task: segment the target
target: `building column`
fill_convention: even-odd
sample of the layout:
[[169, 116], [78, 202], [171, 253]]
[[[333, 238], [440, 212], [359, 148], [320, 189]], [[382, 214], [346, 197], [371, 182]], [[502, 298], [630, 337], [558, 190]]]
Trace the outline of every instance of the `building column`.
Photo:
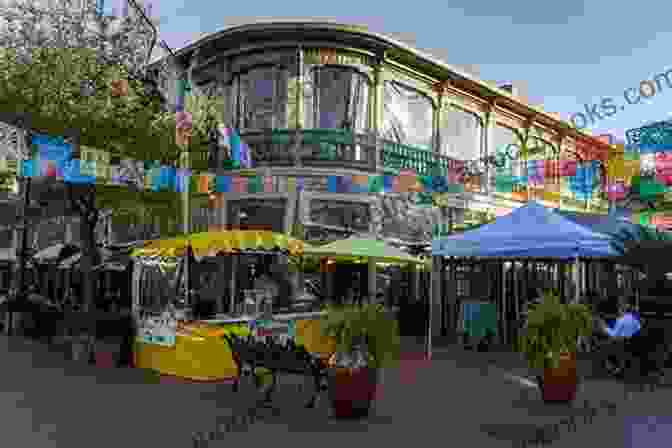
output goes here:
[[[493, 103], [485, 115], [483, 135], [482, 150], [483, 156], [489, 161], [488, 157], [496, 155], [496, 151], [494, 138], [494, 134], [496, 123], [496, 109]], [[485, 167], [485, 185], [484, 192], [487, 196], [495, 192], [495, 189], [490, 187], [493, 185], [495, 173], [492, 165], [488, 163]]]
[[370, 104], [371, 130], [375, 137], [374, 160], [376, 172], [382, 172], [383, 168], [382, 153], [382, 141], [380, 134], [383, 125], [384, 103], [384, 86], [385, 74], [383, 68], [383, 64], [385, 57], [384, 52], [377, 57], [373, 67], [373, 85]]

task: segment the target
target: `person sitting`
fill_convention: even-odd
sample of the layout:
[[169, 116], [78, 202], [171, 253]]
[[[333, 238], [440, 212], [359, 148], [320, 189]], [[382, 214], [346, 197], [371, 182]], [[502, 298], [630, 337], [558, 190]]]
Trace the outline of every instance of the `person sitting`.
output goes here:
[[632, 312], [630, 307], [626, 303], [621, 303], [620, 310], [620, 316], [614, 323], [612, 328], [602, 319], [600, 319], [600, 327], [603, 332], [610, 337], [610, 341], [604, 344], [600, 351], [601, 355], [601, 360], [610, 372], [615, 374], [620, 373], [623, 369], [623, 361], [632, 354], [627, 352], [626, 342], [641, 332], [641, 323]]

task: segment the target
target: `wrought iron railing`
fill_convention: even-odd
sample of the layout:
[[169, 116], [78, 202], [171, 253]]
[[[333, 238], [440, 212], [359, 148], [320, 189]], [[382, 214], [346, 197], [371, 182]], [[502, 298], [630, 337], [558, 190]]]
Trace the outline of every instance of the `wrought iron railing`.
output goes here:
[[[347, 130], [333, 129], [306, 129], [301, 131], [291, 130], [282, 130], [247, 132], [241, 133], [241, 138], [250, 146], [252, 159], [256, 165], [292, 166], [300, 159], [302, 166], [351, 168], [369, 172], [385, 172], [396, 175], [401, 169], [413, 169], [421, 176], [438, 175], [446, 175], [451, 168], [455, 170], [457, 161], [445, 156], [434, 154], [429, 150], [382, 139], [372, 134], [355, 133]], [[379, 157], [375, 157], [378, 150]]]
[[396, 174], [402, 169], [413, 169], [419, 176], [442, 175], [447, 175], [450, 168], [454, 168], [456, 161], [445, 156], [434, 154], [432, 151], [403, 144], [387, 140], [381, 140], [381, 156], [380, 160], [384, 171]]
[[302, 165], [318, 167], [340, 167], [371, 171], [375, 171], [375, 139], [367, 135], [354, 133], [346, 130], [313, 129], [299, 131], [293, 130], [283, 130], [252, 132], [242, 133], [241, 138], [250, 146], [252, 159], [256, 165], [271, 165], [290, 166], [300, 159]]

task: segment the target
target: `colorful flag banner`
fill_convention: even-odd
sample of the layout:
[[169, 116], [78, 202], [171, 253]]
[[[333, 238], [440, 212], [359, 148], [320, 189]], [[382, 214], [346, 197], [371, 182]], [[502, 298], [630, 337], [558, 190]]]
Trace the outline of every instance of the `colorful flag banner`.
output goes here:
[[559, 161], [560, 167], [560, 176], [565, 177], [570, 177], [575, 176], [578, 166], [578, 162], [575, 160], [569, 160], [565, 159]]
[[219, 193], [226, 193], [231, 192], [232, 187], [231, 184], [231, 176], [222, 175], [218, 175], [216, 178], [216, 192]]
[[263, 178], [259, 176], [253, 176], [248, 178], [248, 193], [255, 194], [263, 192], [264, 187], [263, 186]]
[[664, 185], [654, 180], [650, 179], [642, 179], [639, 184], [639, 194], [641, 198], [648, 199], [652, 199], [659, 195], [661, 195], [665, 193], [667, 189]]
[[338, 193], [351, 193], [352, 187], [352, 177], [348, 175], [343, 175], [345, 176], [339, 176], [338, 179]]
[[369, 180], [367, 175], [352, 175], [352, 183], [351, 188], [353, 193], [368, 193]]
[[246, 177], [238, 176], [234, 176], [233, 179], [233, 191], [234, 193], [243, 194], [247, 193], [247, 179]]
[[268, 175], [263, 177], [263, 189], [264, 193], [273, 193], [276, 191], [274, 177], [270, 175]]
[[189, 188], [191, 184], [191, 179], [192, 175], [190, 170], [179, 168], [176, 172], [176, 193], [182, 193], [186, 192], [191, 191]]
[[655, 153], [642, 153], [640, 156], [640, 173], [655, 173], [656, 161]]
[[544, 184], [545, 178], [545, 167], [544, 160], [529, 160], [527, 166], [528, 174], [528, 178], [529, 184], [538, 186]]
[[607, 196], [610, 201], [616, 201], [625, 199], [627, 191], [627, 189], [623, 181], [614, 183], [608, 184], [607, 189]]
[[560, 161], [556, 159], [549, 159], [545, 161], [544, 168], [545, 183], [549, 184], [558, 184], [560, 175]]
[[73, 159], [66, 163], [64, 171], [64, 180], [66, 183], [81, 184], [95, 184], [96, 180], [95, 175], [91, 175], [89, 170], [82, 172], [81, 166], [82, 162], [80, 159]]
[[63, 178], [63, 172], [66, 162], [72, 159], [72, 145], [68, 143], [61, 137], [52, 137], [44, 135], [32, 135], [31, 142], [40, 161], [44, 168], [40, 175], [51, 177]]
[[660, 183], [664, 185], [672, 185], [672, 152], [668, 153], [656, 153], [655, 168], [656, 180]]

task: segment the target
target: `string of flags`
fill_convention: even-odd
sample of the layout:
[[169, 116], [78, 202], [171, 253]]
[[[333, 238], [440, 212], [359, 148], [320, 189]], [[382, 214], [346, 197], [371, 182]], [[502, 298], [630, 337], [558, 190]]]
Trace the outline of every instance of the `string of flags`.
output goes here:
[[[291, 191], [301, 189], [306, 182], [310, 183], [310, 177], [304, 178], [263, 175], [254, 170], [249, 148], [234, 129], [219, 126], [219, 146], [227, 149], [232, 168], [248, 170], [242, 175], [216, 175], [205, 172], [194, 172], [161, 164], [157, 162], [127, 159], [112, 163], [108, 152], [82, 146], [80, 159], [72, 159], [72, 147], [62, 138], [38, 135], [32, 137], [33, 156], [30, 160], [19, 161], [5, 158], [0, 160], [0, 171], [26, 177], [51, 177], [66, 182], [78, 184], [131, 185], [138, 190], [184, 192], [189, 185], [189, 190], [200, 193], [250, 193]], [[510, 161], [494, 169], [494, 187], [497, 192], [513, 195], [522, 189], [548, 190], [548, 196], [558, 196], [562, 190], [580, 200], [591, 198], [600, 189], [606, 192], [610, 200], [623, 199], [631, 189], [637, 188], [642, 196], [653, 196], [667, 192], [672, 185], [672, 153], [640, 153], [635, 146], [629, 145], [611, 155], [607, 167], [606, 178], [598, 175], [599, 162], [551, 159]], [[460, 193], [471, 189], [472, 184], [480, 185], [481, 178], [474, 180], [465, 176], [458, 163], [443, 176], [417, 176], [413, 170], [403, 170], [397, 175], [327, 176], [326, 184], [321, 189], [337, 193], [416, 192], [423, 193]], [[652, 173], [649, 177], [633, 185], [633, 180], [642, 173]]]

